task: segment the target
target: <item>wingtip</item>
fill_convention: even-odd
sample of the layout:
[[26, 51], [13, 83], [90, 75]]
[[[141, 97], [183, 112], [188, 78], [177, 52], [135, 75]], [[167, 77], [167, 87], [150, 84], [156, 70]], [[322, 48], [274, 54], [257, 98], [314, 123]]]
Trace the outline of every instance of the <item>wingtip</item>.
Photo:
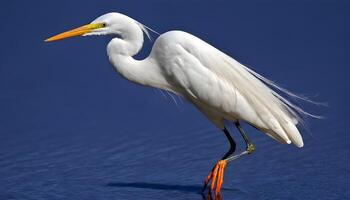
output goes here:
[[305, 145], [302, 143], [300, 144], [295, 145], [299, 148], [301, 148]]

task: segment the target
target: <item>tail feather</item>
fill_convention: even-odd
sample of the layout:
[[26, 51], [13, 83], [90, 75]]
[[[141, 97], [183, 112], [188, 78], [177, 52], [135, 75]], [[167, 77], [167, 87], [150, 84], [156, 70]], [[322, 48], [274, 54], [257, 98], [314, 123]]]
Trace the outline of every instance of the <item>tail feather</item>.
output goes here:
[[279, 122], [274, 118], [270, 118], [269, 121], [270, 122], [266, 124], [268, 124], [270, 129], [282, 138], [283, 138], [284, 141], [288, 144], [292, 143], [291, 142], [290, 136], [288, 135], [288, 131], [286, 134], [286, 132], [281, 126]]
[[299, 131], [296, 127], [296, 125], [289, 121], [287, 121], [287, 123], [282, 124], [283, 129], [284, 129], [287, 134], [289, 138], [292, 142], [294, 144], [298, 147], [300, 148], [304, 145], [302, 137]]

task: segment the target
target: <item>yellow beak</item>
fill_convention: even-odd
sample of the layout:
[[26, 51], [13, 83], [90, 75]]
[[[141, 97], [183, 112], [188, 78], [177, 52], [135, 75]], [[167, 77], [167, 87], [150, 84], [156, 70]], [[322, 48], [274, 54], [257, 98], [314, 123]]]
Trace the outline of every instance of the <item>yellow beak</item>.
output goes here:
[[59, 34], [49, 38], [44, 41], [46, 42], [50, 42], [59, 40], [67, 38], [76, 36], [80, 36], [90, 32], [96, 29], [104, 27], [106, 25], [103, 23], [93, 23], [95, 24], [90, 24], [79, 27], [65, 32]]

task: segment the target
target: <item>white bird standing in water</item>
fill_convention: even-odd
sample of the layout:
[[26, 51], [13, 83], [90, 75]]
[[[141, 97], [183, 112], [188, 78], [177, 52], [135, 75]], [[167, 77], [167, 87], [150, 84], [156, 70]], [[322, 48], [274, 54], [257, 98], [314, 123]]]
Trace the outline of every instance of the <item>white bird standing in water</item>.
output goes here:
[[[216, 164], [205, 180], [203, 192], [210, 183], [209, 193], [215, 190], [215, 195], [220, 195], [220, 189], [223, 182], [224, 170], [228, 162], [246, 154], [251, 154], [254, 150], [254, 146], [241, 127], [239, 122], [244, 121], [279, 142], [287, 144], [292, 143], [298, 147], [303, 147], [303, 140], [296, 126], [300, 119], [299, 114], [312, 115], [293, 104], [275, 91], [279, 91], [291, 96], [301, 98], [276, 85], [271, 81], [253, 71], [204, 41], [188, 33], [180, 31], [170, 31], [160, 35], [156, 40], [149, 56], [143, 60], [136, 60], [132, 57], [137, 54], [142, 47], [144, 38], [143, 33], [149, 36], [146, 26], [125, 15], [118, 13], [109, 13], [99, 17], [89, 24], [54, 36], [44, 41], [53, 41], [75, 36], [108, 35], [117, 36], [108, 43], [107, 50], [109, 60], [118, 73], [128, 80], [139, 84], [169, 91], [185, 98], [201, 111], [208, 119], [224, 132], [230, 144], [230, 149]], [[239, 154], [233, 155], [237, 145], [224, 125], [225, 120], [233, 122], [246, 142], [246, 150]]]

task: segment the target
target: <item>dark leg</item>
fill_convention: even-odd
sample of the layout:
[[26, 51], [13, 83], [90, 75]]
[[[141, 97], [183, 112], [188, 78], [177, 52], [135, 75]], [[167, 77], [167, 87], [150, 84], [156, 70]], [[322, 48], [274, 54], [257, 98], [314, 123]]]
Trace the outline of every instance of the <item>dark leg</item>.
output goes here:
[[223, 131], [228, 140], [230, 144], [230, 149], [225, 154], [222, 158], [222, 160], [226, 159], [226, 158], [234, 153], [236, 149], [236, 144], [234, 140], [231, 136], [229, 132], [226, 128], [225, 126], [223, 130]]
[[236, 159], [242, 156], [247, 154], [251, 154], [255, 149], [254, 145], [253, 145], [240, 125], [238, 121], [234, 123], [245, 141], [246, 145], [246, 150], [237, 155], [229, 156], [233, 154], [236, 148], [236, 144], [235, 142], [226, 128], [222, 129], [230, 143], [230, 148], [228, 152], [224, 155], [222, 159], [217, 162], [217, 163], [208, 175], [204, 182], [204, 187], [202, 191], [204, 192], [204, 191], [209, 183], [211, 181], [210, 185], [209, 192], [208, 196], [211, 196], [211, 192], [215, 189], [216, 199], [220, 199], [220, 189], [223, 182], [224, 170], [228, 162]]
[[251, 154], [255, 149], [254, 145], [252, 143], [247, 136], [245, 132], [240, 125], [239, 121], [238, 121], [236, 122], [235, 123], [235, 124], [240, 133], [245, 141], [246, 145], [246, 149], [248, 152], [248, 154]]
[[228, 130], [224, 127], [223, 131], [230, 144], [230, 148], [225, 154], [220, 161], [216, 164], [208, 175], [204, 182], [204, 186], [202, 190], [203, 193], [209, 183], [211, 180], [211, 183], [208, 196], [209, 195], [211, 195], [211, 191], [213, 191], [216, 186], [215, 190], [216, 196], [218, 199], [220, 195], [220, 189], [223, 181], [224, 169], [226, 165], [226, 160], [229, 156], [233, 154], [236, 149], [236, 144], [234, 140], [231, 136]]
[[228, 162], [236, 159], [242, 156], [247, 154], [251, 154], [255, 149], [255, 147], [252, 143], [247, 136], [245, 132], [240, 125], [239, 121], [235, 122], [235, 125], [239, 131], [245, 141], [246, 145], [246, 150], [237, 155], [232, 156], [225, 159]]

